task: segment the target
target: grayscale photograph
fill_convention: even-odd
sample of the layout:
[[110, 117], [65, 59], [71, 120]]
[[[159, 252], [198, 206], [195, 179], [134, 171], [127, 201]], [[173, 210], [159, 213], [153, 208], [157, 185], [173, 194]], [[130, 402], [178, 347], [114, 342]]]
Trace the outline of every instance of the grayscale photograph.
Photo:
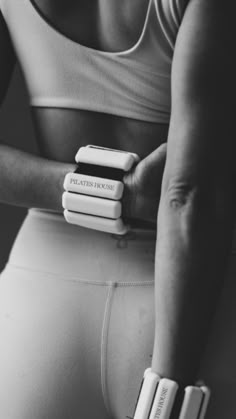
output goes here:
[[0, 0], [0, 419], [236, 419], [236, 313], [236, 136], [235, 132], [236, 86], [236, 5], [234, 1], [210, 0]]

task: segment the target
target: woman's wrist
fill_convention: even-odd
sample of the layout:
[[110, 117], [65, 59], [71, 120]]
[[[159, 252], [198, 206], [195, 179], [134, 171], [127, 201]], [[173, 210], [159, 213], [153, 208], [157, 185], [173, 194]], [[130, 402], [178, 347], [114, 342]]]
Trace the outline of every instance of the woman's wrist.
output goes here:
[[170, 379], [177, 382], [181, 388], [184, 388], [189, 385], [193, 385], [196, 382], [197, 378], [197, 373], [185, 369], [180, 369], [171, 363], [170, 362], [170, 365], [163, 366], [165, 365], [160, 365], [160, 363], [154, 361], [151, 365], [152, 366], [152, 370], [159, 375]]
[[198, 370], [194, 361], [194, 358], [192, 361], [185, 358], [186, 363], [184, 361], [180, 363], [181, 360], [169, 359], [162, 360], [155, 355], [155, 349], [153, 354], [151, 367], [154, 372], [159, 375], [170, 379], [174, 381], [178, 382], [180, 388], [184, 389], [186, 387], [190, 385], [194, 385], [197, 379], [197, 374]]

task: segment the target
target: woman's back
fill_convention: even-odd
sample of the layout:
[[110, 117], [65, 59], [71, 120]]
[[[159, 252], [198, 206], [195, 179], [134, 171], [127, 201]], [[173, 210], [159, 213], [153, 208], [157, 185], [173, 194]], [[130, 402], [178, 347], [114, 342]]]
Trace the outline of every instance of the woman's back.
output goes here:
[[[184, 10], [184, 2], [169, 0], [168, 4], [164, 2], [148, 1], [136, 3], [99, 2], [91, 4], [84, 2], [28, 1], [2, 0], [2, 9], [28, 86], [39, 145], [44, 156], [65, 161], [72, 161], [76, 149], [81, 145], [90, 143], [136, 151], [142, 158], [148, 154], [166, 140], [170, 113], [170, 74], [174, 43]], [[90, 73], [95, 61], [98, 68]], [[108, 79], [108, 71], [115, 76]]]

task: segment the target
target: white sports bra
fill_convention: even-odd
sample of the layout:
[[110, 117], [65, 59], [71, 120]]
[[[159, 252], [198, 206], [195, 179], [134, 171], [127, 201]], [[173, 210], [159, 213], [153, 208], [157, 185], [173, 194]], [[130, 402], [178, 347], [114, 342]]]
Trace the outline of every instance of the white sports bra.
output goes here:
[[86, 47], [70, 39], [55, 28], [41, 13], [31, 0], [0, 0], [0, 8], [6, 22], [13, 44], [24, 75], [30, 98], [30, 105], [38, 107], [48, 107], [80, 109], [106, 113], [146, 121], [164, 123], [169, 123], [171, 102], [170, 91], [170, 78], [172, 59], [175, 41], [184, 12], [186, 0], [149, 0], [144, 26], [140, 37], [132, 48], [119, 52], [105, 52]]

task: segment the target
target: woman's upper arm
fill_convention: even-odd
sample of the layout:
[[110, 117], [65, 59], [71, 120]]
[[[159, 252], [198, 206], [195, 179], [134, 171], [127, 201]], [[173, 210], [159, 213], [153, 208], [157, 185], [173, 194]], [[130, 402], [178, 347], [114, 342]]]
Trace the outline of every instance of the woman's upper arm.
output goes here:
[[163, 192], [173, 188], [181, 193], [188, 194], [189, 190], [197, 185], [206, 185], [210, 182], [223, 182], [231, 176], [236, 156], [234, 147], [235, 141], [236, 82], [235, 47], [236, 36], [235, 15], [236, 8], [234, 0], [226, 2], [219, 0], [189, 0], [179, 31], [175, 47], [172, 69], [172, 107], [167, 149], [167, 159], [164, 176]]
[[5, 97], [9, 83], [13, 70], [15, 62], [15, 55], [10, 38], [4, 18], [0, 8], [0, 105], [1, 105]]

